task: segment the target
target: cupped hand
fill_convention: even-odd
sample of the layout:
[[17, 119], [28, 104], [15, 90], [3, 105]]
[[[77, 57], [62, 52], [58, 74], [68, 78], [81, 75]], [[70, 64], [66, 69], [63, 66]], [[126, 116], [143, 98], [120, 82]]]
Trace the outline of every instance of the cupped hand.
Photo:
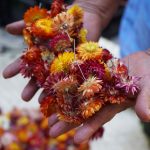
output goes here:
[[[122, 104], [118, 105], [110, 105], [103, 108], [95, 115], [86, 121], [86, 122], [79, 126], [61, 121], [59, 121], [56, 114], [53, 114], [49, 119], [49, 124], [51, 128], [50, 133], [51, 136], [55, 137], [68, 131], [74, 128], [78, 128], [75, 136], [74, 139], [76, 143], [80, 143], [89, 140], [92, 135], [96, 132], [98, 128], [102, 126], [107, 122], [111, 120], [116, 114], [130, 107], [135, 105], [135, 109], [138, 115], [142, 120], [146, 121], [150, 121], [149, 108], [150, 110], [150, 104], [149, 100], [150, 96], [149, 92], [150, 86], [150, 82], [149, 78], [150, 72], [147, 68], [149, 67], [150, 61], [149, 56], [142, 52], [141, 51], [142, 54], [137, 53], [137, 54], [132, 55], [124, 59], [125, 62], [129, 67], [132, 76], [133, 75], [142, 77], [140, 84], [141, 90], [140, 94], [138, 95], [136, 105], [134, 100], [129, 100]], [[88, 39], [93, 41], [97, 41], [104, 26], [103, 20], [96, 14], [91, 13], [89, 12], [85, 12], [84, 22], [84, 26], [89, 30], [88, 37]], [[34, 80], [35, 79], [31, 79], [24, 89], [22, 93], [22, 97], [25, 101], [29, 101], [34, 95], [37, 92], [38, 88]], [[19, 58], [12, 63], [4, 70], [3, 75], [6, 78], [10, 78], [16, 75], [20, 72], [20, 67], [21, 59]], [[23, 21], [19, 21], [11, 24], [6, 27], [6, 29], [9, 33], [13, 34], [18, 35], [22, 34], [22, 31], [24, 27], [24, 23]], [[42, 102], [41, 101], [45, 95], [45, 94], [46, 93], [42, 92], [39, 98], [39, 102]], [[129, 63], [128, 65], [128, 61], [129, 59]], [[137, 66], [137, 62], [138, 60], [138, 64]]]
[[[21, 67], [20, 69], [21, 59], [19, 58], [17, 59], [9, 65], [7, 66], [3, 72], [3, 75], [5, 79], [10, 78], [16, 76], [18, 74], [19, 74]], [[28, 101], [34, 96], [38, 89], [37, 85], [36, 84], [34, 79], [31, 79], [28, 83], [24, 89], [22, 93], [22, 99], [26, 101]], [[15, 22], [6, 26], [6, 30], [11, 34], [16, 35], [21, 35], [24, 27], [25, 26], [24, 21], [17, 21], [19, 22]]]

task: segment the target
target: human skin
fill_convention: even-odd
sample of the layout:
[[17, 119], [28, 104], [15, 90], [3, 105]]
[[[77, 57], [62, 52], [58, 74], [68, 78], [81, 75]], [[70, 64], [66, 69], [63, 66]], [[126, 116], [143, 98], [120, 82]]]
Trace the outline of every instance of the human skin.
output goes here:
[[[80, 143], [88, 140], [97, 129], [102, 126], [107, 122], [111, 120], [115, 115], [124, 110], [130, 107], [134, 106], [136, 112], [140, 119], [149, 123], [150, 119], [150, 91], [149, 93], [150, 85], [150, 70], [148, 70], [150, 63], [150, 56], [143, 52], [139, 52], [122, 59], [129, 68], [129, 71], [131, 75], [137, 76], [141, 77], [140, 83], [139, 83], [141, 90], [137, 97], [133, 100], [129, 99], [125, 103], [118, 105], [110, 105], [103, 108], [97, 113], [92, 117], [85, 122], [82, 126], [79, 126], [61, 121], [59, 121], [56, 114], [53, 114], [49, 119], [49, 126], [51, 127], [50, 134], [51, 136], [55, 137], [66, 132], [71, 129], [78, 127], [77, 132], [74, 138], [76, 143]], [[99, 13], [90, 12], [85, 8], [84, 23], [85, 28], [89, 31], [88, 34], [88, 40], [97, 41], [99, 37], [101, 32], [107, 25], [111, 19], [122, 1], [116, 0], [95, 0], [93, 4], [90, 0], [85, 1], [85, 7], [87, 1], [94, 7], [95, 4], [95, 9], [98, 9]], [[34, 79], [31, 79], [24, 89], [22, 93], [22, 99], [26, 101], [31, 100], [34, 95], [38, 90], [38, 88], [35, 83]], [[20, 63], [21, 61], [19, 57], [17, 60], [12, 63], [4, 70], [3, 75], [6, 78], [10, 78], [18, 74], [20, 70]], [[24, 27], [24, 21], [19, 21], [6, 26], [7, 31], [12, 34], [18, 35], [22, 34], [22, 30]], [[45, 95], [44, 90], [39, 97], [39, 103]], [[79, 1], [77, 0], [73, 3], [79, 3]]]

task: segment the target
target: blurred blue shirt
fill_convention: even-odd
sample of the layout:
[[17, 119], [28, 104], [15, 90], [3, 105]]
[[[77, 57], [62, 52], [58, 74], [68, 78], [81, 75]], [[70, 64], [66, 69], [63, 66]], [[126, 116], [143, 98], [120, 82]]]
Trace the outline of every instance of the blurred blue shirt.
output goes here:
[[149, 48], [150, 48], [150, 0], [129, 0], [129, 1], [124, 14], [120, 29], [120, 40], [121, 52], [121, 56], [123, 57], [140, 50], [145, 50]]

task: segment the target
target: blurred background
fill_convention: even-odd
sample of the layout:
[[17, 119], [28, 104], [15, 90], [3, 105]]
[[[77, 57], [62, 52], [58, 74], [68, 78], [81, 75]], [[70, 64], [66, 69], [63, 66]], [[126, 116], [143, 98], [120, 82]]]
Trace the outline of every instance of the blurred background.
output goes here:
[[[1, 0], [0, 3], [0, 108], [6, 113], [10, 111], [15, 107], [17, 107], [21, 109], [28, 108], [34, 109], [39, 107], [37, 100], [40, 91], [36, 95], [30, 103], [26, 103], [21, 100], [20, 94], [23, 88], [27, 84], [27, 80], [22, 78], [20, 75], [8, 80], [4, 80], [2, 76], [2, 71], [5, 67], [9, 63], [19, 56], [26, 47], [23, 41], [22, 37], [9, 35], [5, 30], [5, 25], [12, 22], [22, 19], [24, 12], [30, 7], [35, 5], [39, 5], [40, 2], [42, 2], [42, 6], [49, 8], [50, 6], [51, 0], [41, 0], [43, 1], [35, 0]], [[132, 149], [141, 150], [150, 150], [149, 143], [149, 137], [146, 135], [150, 134], [150, 128], [148, 124], [143, 125], [139, 120], [133, 111], [131, 109], [117, 115], [113, 120], [105, 125], [105, 133], [103, 138], [96, 141], [90, 143], [91, 147], [91, 150], [134, 150]], [[119, 56], [118, 34], [120, 22], [125, 7], [123, 5], [118, 11], [109, 25], [104, 31], [100, 40], [100, 45], [108, 49], [117, 57]], [[69, 3], [72, 2], [68, 0], [67, 2]], [[0, 120], [0, 126], [2, 121]]]

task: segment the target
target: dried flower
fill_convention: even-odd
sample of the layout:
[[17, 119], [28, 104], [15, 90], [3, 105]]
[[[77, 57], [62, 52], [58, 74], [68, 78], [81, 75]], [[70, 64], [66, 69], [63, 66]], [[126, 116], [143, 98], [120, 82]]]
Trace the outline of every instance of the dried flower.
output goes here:
[[128, 70], [126, 66], [118, 59], [117, 58], [113, 58], [109, 60], [108, 59], [107, 65], [110, 71], [110, 73], [111, 71], [113, 75], [127, 75], [128, 74]]
[[124, 77], [120, 78], [120, 79], [116, 85], [117, 88], [121, 88], [122, 89], [128, 94], [130, 94], [135, 95], [139, 90], [138, 81], [139, 83], [140, 78], [138, 77], [131, 76], [128, 76]]
[[53, 20], [50, 18], [42, 18], [44, 19], [40, 19], [34, 22], [31, 28], [32, 33], [36, 36], [44, 38], [49, 38], [54, 36], [55, 34], [53, 26]]
[[86, 119], [90, 117], [98, 111], [99, 111], [102, 106], [102, 104], [101, 100], [92, 98], [91, 99], [87, 101], [82, 104], [81, 105], [80, 109], [81, 108], [83, 118]]
[[82, 28], [79, 32], [78, 36], [79, 38], [79, 42], [82, 43], [86, 43], [87, 41], [87, 35], [88, 31], [84, 28]]
[[32, 38], [33, 38], [31, 33], [26, 29], [24, 29], [23, 32], [24, 41], [30, 46], [33, 46], [33, 43]]
[[48, 63], [50, 66], [50, 63], [54, 60], [55, 56], [54, 53], [49, 51], [50, 50], [46, 50], [41, 52], [41, 56], [43, 61]]
[[78, 89], [79, 92], [82, 92], [83, 97], [88, 98], [94, 96], [94, 94], [100, 92], [100, 91], [102, 87], [102, 80], [99, 80], [95, 77], [90, 77], [85, 81], [84, 82]]
[[65, 50], [66, 49], [70, 47], [71, 47], [71, 42], [68, 36], [69, 35], [64, 34], [60, 34], [56, 36], [51, 40], [49, 46], [50, 44], [50, 48], [52, 48], [55, 52], [59, 53], [57, 52], [64, 52]]
[[80, 26], [82, 24], [83, 18], [84, 13], [82, 8], [77, 5], [73, 5], [70, 9], [68, 9], [67, 13], [71, 14], [74, 18], [75, 26]]
[[24, 16], [24, 20], [26, 24], [30, 25], [30, 24], [35, 22], [36, 20], [41, 19], [47, 17], [48, 13], [47, 15], [47, 10], [42, 8], [37, 7], [39, 6], [34, 6], [36, 7], [31, 8], [28, 10], [27, 11]]
[[63, 12], [59, 14], [55, 17], [54, 16], [53, 22], [54, 20], [54, 24], [53, 26], [56, 32], [60, 34], [64, 33], [68, 33], [71, 37], [72, 32], [73, 34], [74, 21], [74, 17], [66, 12]]
[[92, 42], [85, 42], [87, 43], [80, 44], [77, 48], [77, 50], [79, 57], [80, 58], [85, 61], [85, 60], [96, 59], [100, 58], [102, 52], [102, 48], [99, 48], [99, 47], [98, 43]]
[[68, 71], [71, 64], [74, 60], [74, 53], [72, 52], [65, 52], [63, 53], [58, 55], [58, 57], [54, 59], [54, 60], [50, 68], [50, 72], [53, 74], [54, 73], [64, 72], [62, 71], [67, 72]]
[[52, 86], [54, 87], [51, 87], [55, 90], [54, 91], [60, 94], [65, 94], [65, 93], [69, 94], [70, 93], [74, 93], [76, 90], [77, 92], [78, 82], [74, 77], [75, 76], [68, 76], [70, 77], [66, 77], [59, 81], [57, 81], [57, 83]]
[[[88, 60], [86, 61], [82, 64], [80, 66], [81, 70], [82, 70], [85, 77], [88, 78], [90, 76], [95, 76], [99, 79], [102, 79], [104, 77], [105, 73], [105, 69], [104, 64], [99, 63], [99, 61], [93, 60]], [[79, 71], [78, 69], [78, 73], [81, 73]]]
[[51, 6], [50, 16], [53, 17], [55, 17], [57, 14], [62, 13], [60, 12], [64, 10], [64, 0], [54, 0]]
[[44, 98], [41, 103], [40, 107], [41, 111], [44, 115], [45, 117], [49, 117], [51, 115], [55, 112], [56, 112], [55, 103], [55, 101], [53, 97], [49, 96], [48, 96]]

